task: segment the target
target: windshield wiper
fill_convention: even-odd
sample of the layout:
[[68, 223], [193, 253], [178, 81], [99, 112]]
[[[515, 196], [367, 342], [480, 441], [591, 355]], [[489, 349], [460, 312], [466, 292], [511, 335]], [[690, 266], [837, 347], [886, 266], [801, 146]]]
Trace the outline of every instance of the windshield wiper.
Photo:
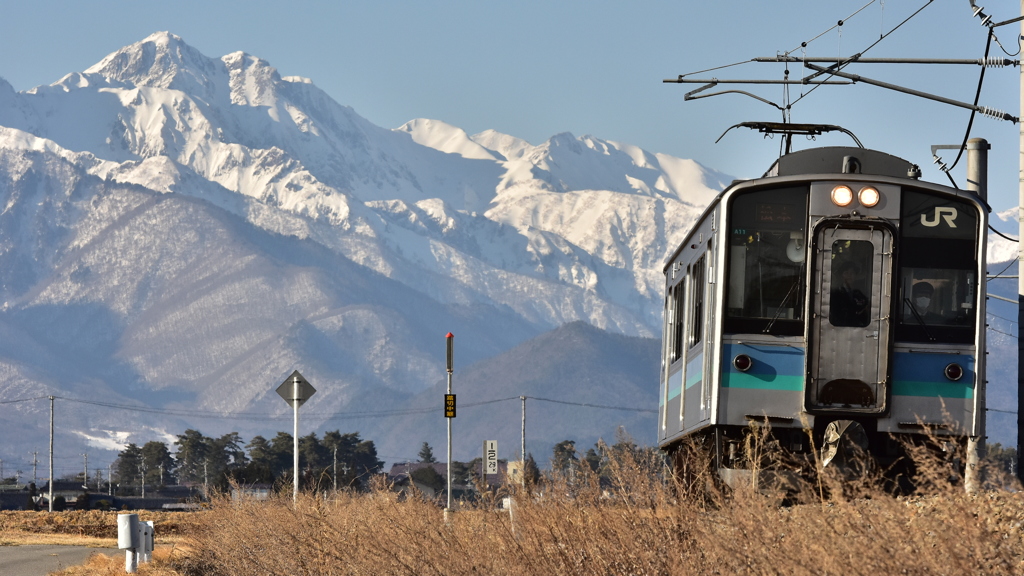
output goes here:
[[765, 333], [769, 333], [769, 332], [782, 313], [784, 304], [788, 301], [790, 297], [794, 292], [803, 278], [803, 272], [802, 274], [803, 267], [801, 267], [801, 273], [797, 275], [794, 281], [786, 295], [779, 304], [775, 314], [762, 332]]
[[915, 318], [922, 328], [929, 341], [933, 342], [937, 339], [932, 335], [928, 329], [926, 324], [923, 319], [923, 318], [917, 310], [913, 303], [909, 298], [905, 297], [904, 302], [908, 305], [910, 310]]

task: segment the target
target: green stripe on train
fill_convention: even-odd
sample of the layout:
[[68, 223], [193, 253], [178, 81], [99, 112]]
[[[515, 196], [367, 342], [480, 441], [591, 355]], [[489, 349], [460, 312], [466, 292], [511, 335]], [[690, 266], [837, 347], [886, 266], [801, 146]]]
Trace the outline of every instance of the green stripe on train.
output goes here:
[[893, 385], [893, 395], [900, 396], [937, 397], [973, 399], [973, 388], [968, 384], [963, 384], [944, 382], [897, 381]]
[[805, 378], [797, 375], [774, 375], [769, 379], [755, 375], [733, 372], [723, 375], [722, 382], [722, 387], [749, 389], [773, 390], [786, 391], [803, 391]]
[[701, 382], [702, 378], [702, 372], [698, 372], [692, 375], [687, 379], [685, 387], [687, 389], [689, 389]]

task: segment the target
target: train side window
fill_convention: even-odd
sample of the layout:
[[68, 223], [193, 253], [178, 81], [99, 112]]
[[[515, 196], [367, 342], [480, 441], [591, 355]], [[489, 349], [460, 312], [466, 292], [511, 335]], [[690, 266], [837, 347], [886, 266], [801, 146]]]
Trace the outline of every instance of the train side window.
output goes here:
[[809, 186], [750, 191], [734, 196], [729, 204], [728, 223], [729, 234], [724, 329], [727, 333], [768, 333], [778, 335], [803, 335], [806, 289], [806, 234]]
[[706, 289], [705, 282], [705, 271], [706, 255], [702, 255], [691, 267], [689, 277], [691, 307], [690, 308], [689, 327], [690, 325], [688, 344], [691, 349], [702, 341], [702, 333], [704, 313], [704, 301]]
[[674, 362], [682, 358], [683, 354], [684, 334], [684, 326], [686, 284], [685, 279], [669, 289], [670, 325], [670, 362]]
[[978, 223], [977, 210], [971, 203], [912, 190], [904, 190], [902, 202], [900, 253], [898, 276], [895, 338], [900, 341], [969, 343], [974, 342], [978, 293], [977, 271]]

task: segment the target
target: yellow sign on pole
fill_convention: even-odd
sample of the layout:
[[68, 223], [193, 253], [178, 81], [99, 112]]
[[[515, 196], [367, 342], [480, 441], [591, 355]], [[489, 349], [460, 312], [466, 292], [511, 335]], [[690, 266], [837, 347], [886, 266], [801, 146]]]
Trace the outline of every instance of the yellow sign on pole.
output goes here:
[[444, 413], [446, 418], [452, 418], [456, 417], [456, 394], [446, 394], [445, 397], [444, 409]]

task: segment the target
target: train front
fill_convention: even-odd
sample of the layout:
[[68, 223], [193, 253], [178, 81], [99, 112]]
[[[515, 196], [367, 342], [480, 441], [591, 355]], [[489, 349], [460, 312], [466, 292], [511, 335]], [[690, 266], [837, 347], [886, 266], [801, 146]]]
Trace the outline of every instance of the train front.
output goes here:
[[[734, 184], [719, 197], [666, 268], [668, 304], [659, 435], [662, 447], [678, 454], [682, 439], [698, 440], [711, 450], [722, 476], [750, 467], [745, 448], [752, 423], [770, 424], [773, 438], [795, 453], [809, 454], [813, 448], [827, 463], [855, 445], [886, 466], [901, 456], [900, 440], [938, 436], [958, 441], [984, 434], [984, 373], [985, 235], [988, 211], [973, 193], [919, 181], [915, 166], [894, 156], [859, 148], [818, 148], [782, 156], [766, 177]], [[699, 402], [701, 410], [686, 407]]]

